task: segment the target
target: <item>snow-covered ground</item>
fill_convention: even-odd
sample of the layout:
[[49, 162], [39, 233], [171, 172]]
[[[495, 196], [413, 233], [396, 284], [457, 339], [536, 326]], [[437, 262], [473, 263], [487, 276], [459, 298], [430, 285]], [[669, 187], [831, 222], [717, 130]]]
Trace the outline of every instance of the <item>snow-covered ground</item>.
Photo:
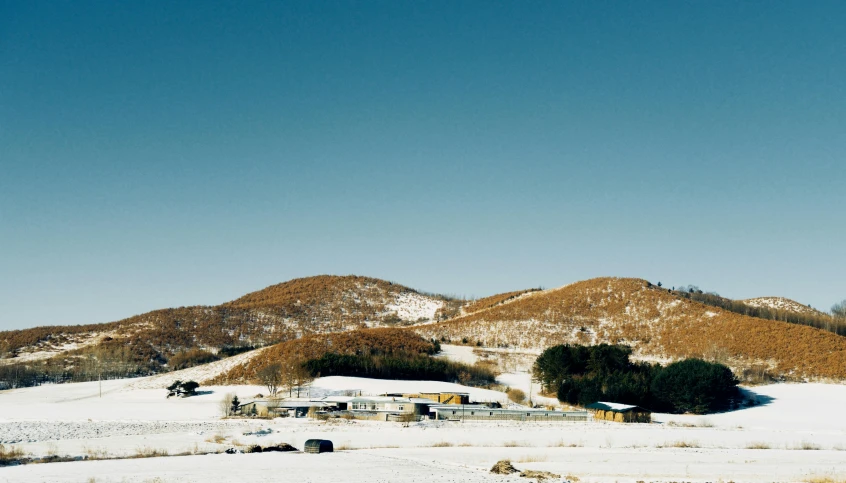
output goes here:
[[[225, 393], [234, 392], [245, 402], [266, 389], [257, 386], [201, 387], [201, 395], [185, 399], [165, 399], [165, 390], [145, 387], [139, 380], [104, 381], [102, 398], [96, 382], [0, 391], [0, 441], [33, 455], [106, 456], [131, 456], [154, 449], [174, 454], [214, 451], [253, 444], [269, 445], [285, 442], [301, 447], [305, 440], [317, 437], [333, 440], [339, 452], [329, 455], [285, 454], [215, 455], [57, 463], [0, 468], [0, 482], [37, 481], [214, 481], [343, 481], [347, 482], [476, 481], [528, 481], [523, 479], [490, 475], [487, 471], [498, 459], [511, 459], [516, 467], [576, 476], [582, 482], [633, 481], [808, 481], [813, 477], [846, 478], [846, 418], [839, 418], [836, 411], [846, 403], [846, 385], [804, 384], [778, 384], [747, 389], [760, 400], [760, 405], [734, 412], [702, 416], [654, 415], [655, 424], [584, 423], [454, 422], [425, 421], [405, 427], [400, 423], [335, 420], [324, 422], [309, 419], [221, 420], [219, 404]], [[480, 400], [504, 400], [504, 393], [439, 382], [389, 381], [329, 376], [315, 381], [312, 394], [357, 390], [366, 393], [461, 390]], [[525, 372], [501, 376], [501, 381], [517, 386], [528, 383]]]
[[404, 292], [397, 295], [396, 300], [392, 303], [385, 306], [388, 311], [396, 312], [398, 317], [403, 320], [415, 322], [422, 319], [427, 320], [434, 320], [436, 311], [444, 305], [443, 301], [439, 300], [412, 292]]

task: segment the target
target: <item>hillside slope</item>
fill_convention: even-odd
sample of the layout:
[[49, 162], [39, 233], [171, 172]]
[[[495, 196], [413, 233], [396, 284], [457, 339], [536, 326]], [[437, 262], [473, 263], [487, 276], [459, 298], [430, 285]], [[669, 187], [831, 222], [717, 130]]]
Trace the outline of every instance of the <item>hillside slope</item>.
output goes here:
[[763, 364], [773, 373], [792, 379], [815, 378], [846, 380], [846, 338], [815, 328], [745, 316], [692, 301], [638, 279], [599, 278], [572, 284], [562, 288], [531, 293], [483, 310], [443, 322], [413, 328], [422, 336], [444, 340], [460, 340], [464, 338], [488, 346], [503, 346], [541, 349], [558, 343], [624, 343], [632, 346], [637, 356], [645, 359], [672, 360], [687, 357], [699, 357], [722, 360], [739, 371]]
[[171, 357], [197, 348], [214, 353], [223, 348], [240, 348], [261, 347], [313, 334], [348, 331], [361, 328], [405, 326], [435, 319], [448, 312], [457, 312], [460, 301], [436, 295], [422, 294], [405, 286], [369, 277], [324, 275], [297, 279], [271, 286], [217, 306], [192, 306], [158, 310], [110, 323], [79, 326], [55, 326], [0, 332], [0, 364], [35, 364], [39, 372], [51, 374], [52, 380], [86, 380], [95, 371], [103, 371], [111, 377], [127, 377], [161, 372]]
[[824, 313], [813, 308], [790, 299], [782, 297], [758, 297], [740, 301], [751, 307], [764, 308], [807, 315], [825, 315]]

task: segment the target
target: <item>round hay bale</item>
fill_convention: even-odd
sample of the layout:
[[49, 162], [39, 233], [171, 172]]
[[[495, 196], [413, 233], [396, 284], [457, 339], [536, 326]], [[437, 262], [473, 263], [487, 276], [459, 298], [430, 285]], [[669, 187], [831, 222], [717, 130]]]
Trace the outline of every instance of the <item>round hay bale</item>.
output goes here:
[[314, 439], [310, 439], [305, 442], [304, 448], [304, 452], [308, 453], [312, 453], [316, 454], [328, 452], [333, 452], [333, 444], [330, 440]]

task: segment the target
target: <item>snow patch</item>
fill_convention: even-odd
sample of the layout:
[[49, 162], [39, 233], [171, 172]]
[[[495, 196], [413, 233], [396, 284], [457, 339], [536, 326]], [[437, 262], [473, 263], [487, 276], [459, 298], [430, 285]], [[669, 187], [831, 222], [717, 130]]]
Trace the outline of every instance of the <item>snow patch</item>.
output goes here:
[[432, 298], [412, 292], [404, 292], [397, 295], [395, 300], [391, 303], [386, 305], [386, 309], [390, 312], [396, 312], [397, 316], [404, 321], [411, 321], [415, 322], [422, 319], [429, 320], [434, 320], [436, 311], [445, 305], [443, 301]]

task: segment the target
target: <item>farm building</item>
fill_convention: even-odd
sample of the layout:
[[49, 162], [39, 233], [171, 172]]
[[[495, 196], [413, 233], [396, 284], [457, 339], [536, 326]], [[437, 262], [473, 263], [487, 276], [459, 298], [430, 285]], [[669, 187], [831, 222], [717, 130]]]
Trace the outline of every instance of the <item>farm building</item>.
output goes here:
[[385, 396], [391, 396], [409, 398], [427, 399], [438, 404], [470, 404], [469, 393], [459, 392], [429, 392], [427, 393], [391, 393], [383, 395]]
[[327, 396], [313, 401], [325, 402], [327, 406], [333, 407], [339, 410], [348, 410], [350, 401], [356, 398], [352, 396]]
[[331, 403], [320, 401], [296, 400], [281, 400], [271, 399], [269, 400], [260, 400], [248, 402], [240, 405], [240, 410], [242, 415], [261, 417], [277, 417], [281, 416], [300, 417], [305, 417], [313, 407], [316, 410], [323, 410], [331, 406]]
[[594, 412], [594, 420], [604, 420], [618, 422], [647, 423], [651, 422], [651, 412], [638, 406], [607, 402], [596, 402], [585, 406], [585, 408]]
[[251, 401], [240, 405], [240, 410], [241, 414], [246, 416], [267, 417], [269, 416], [268, 401]]
[[348, 411], [357, 418], [379, 420], [385, 421], [396, 420], [404, 416], [413, 416], [417, 418], [428, 413], [428, 409], [432, 402], [431, 400], [419, 398], [406, 398], [390, 396], [379, 396], [377, 397], [357, 397], [350, 400], [348, 404]]
[[556, 411], [541, 409], [517, 409], [495, 408], [482, 405], [434, 405], [429, 408], [431, 418], [438, 420], [506, 420], [529, 421], [587, 421], [587, 411]]

